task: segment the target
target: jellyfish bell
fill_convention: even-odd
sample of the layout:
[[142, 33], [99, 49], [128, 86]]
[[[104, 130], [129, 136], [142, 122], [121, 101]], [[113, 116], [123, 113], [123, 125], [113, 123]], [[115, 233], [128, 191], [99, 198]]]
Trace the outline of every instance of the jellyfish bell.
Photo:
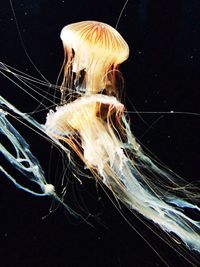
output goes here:
[[[70, 129], [79, 130], [85, 127], [85, 124], [91, 123], [91, 121], [101, 113], [102, 109], [105, 109], [105, 106], [108, 106], [108, 109], [123, 111], [124, 109], [124, 105], [118, 101], [115, 97], [109, 97], [105, 95], [98, 94], [94, 95], [84, 95], [83, 97], [79, 98], [72, 102], [62, 106], [57, 107], [55, 112], [51, 110], [47, 115], [47, 117], [45, 125], [46, 129], [50, 132], [55, 130], [62, 135], [67, 134]], [[104, 117], [108, 115], [103, 114]], [[110, 110], [111, 114], [113, 112]]]
[[[118, 148], [119, 142], [114, 136], [109, 123], [111, 116], [115, 113], [117, 117], [120, 117], [124, 110], [124, 105], [118, 101], [115, 97], [98, 94], [87, 95], [87, 94], [72, 102], [56, 108], [55, 112], [51, 111], [48, 113], [45, 125], [46, 131], [52, 136], [67, 143], [81, 158], [88, 167], [93, 168], [98, 166], [99, 170], [102, 170], [111, 154], [115, 152], [114, 147]], [[79, 137], [81, 138], [81, 143], [78, 142]], [[84, 150], [82, 154], [80, 147]], [[77, 131], [79, 135], [77, 139]]]
[[[71, 87], [69, 76], [71, 76], [71, 71], [76, 73], [75, 81], [79, 79], [81, 74], [81, 70], [84, 70], [85, 74], [84, 80], [86, 84], [84, 91], [89, 94], [99, 92], [107, 87], [111, 87], [114, 83], [116, 72], [118, 65], [127, 59], [129, 54], [129, 48], [127, 44], [120, 34], [112, 27], [105, 23], [94, 21], [84, 21], [82, 22], [75, 23], [65, 26], [62, 30], [60, 36], [62, 40], [67, 60], [65, 67], [65, 71], [63, 87]], [[67, 77], [68, 84], [65, 83]]]

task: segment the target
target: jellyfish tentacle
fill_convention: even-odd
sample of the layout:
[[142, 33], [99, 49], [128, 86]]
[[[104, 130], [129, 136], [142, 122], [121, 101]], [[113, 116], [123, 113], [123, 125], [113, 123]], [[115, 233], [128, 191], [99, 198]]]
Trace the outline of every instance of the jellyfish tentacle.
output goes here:
[[1, 143], [0, 146], [0, 151], [7, 160], [17, 169], [31, 180], [40, 186], [42, 193], [38, 193], [34, 191], [28, 189], [19, 184], [13, 177], [4, 170], [1, 165], [1, 171], [18, 187], [28, 192], [38, 196], [50, 195], [54, 195], [54, 186], [46, 183], [45, 176], [41, 166], [35, 156], [31, 152], [29, 146], [25, 140], [6, 118], [5, 112], [0, 112], [0, 132], [10, 141], [13, 146], [15, 150], [15, 156], [10, 153]]

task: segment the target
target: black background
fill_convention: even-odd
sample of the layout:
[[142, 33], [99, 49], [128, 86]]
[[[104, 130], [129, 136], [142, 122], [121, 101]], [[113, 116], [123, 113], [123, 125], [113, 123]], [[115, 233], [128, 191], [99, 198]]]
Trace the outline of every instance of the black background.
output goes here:
[[[132, 128], [137, 138], [173, 170], [185, 178], [188, 182], [199, 180], [199, 126], [200, 120], [199, 116], [185, 114], [184, 112], [200, 113], [199, 100], [200, 20], [200, 4], [198, 0], [166, 1], [130, 0], [125, 8], [118, 26], [118, 30], [130, 46], [130, 57], [121, 67], [125, 82], [124, 101], [129, 110], [160, 112], [171, 111], [183, 112], [183, 114], [164, 115], [151, 113], [146, 115], [141, 113], [141, 118], [131, 114]], [[45, 219], [41, 218], [48, 214], [52, 199], [44, 198], [37, 198], [20, 191], [1, 177], [0, 200], [0, 250], [1, 266], [135, 266], [165, 266], [164, 262], [155, 253], [125, 221], [100, 188], [98, 194], [94, 183], [86, 181], [82, 187], [77, 185], [77, 192], [73, 195], [82, 194], [89, 210], [95, 214], [92, 227], [82, 220], [76, 220], [61, 207]], [[83, 20], [99, 20], [115, 26], [125, 1], [103, 0], [99, 1], [37, 0], [12, 0], [18, 22], [20, 31], [28, 53], [39, 69], [50, 82], [55, 84], [63, 59], [63, 48], [59, 36], [61, 28], [70, 23]], [[5, 63], [34, 76], [38, 76], [26, 56], [20, 43], [15, 21], [9, 1], [3, 0], [1, 4], [0, 13], [0, 60]], [[157, 238], [141, 223], [129, 214], [130, 221], [168, 263], [171, 266], [190, 266], [173, 251]], [[0, 90], [2, 95], [20, 109], [26, 112], [34, 110], [38, 104], [0, 75]], [[34, 153], [40, 161], [45, 171], [48, 171], [49, 145], [28, 130], [26, 137]], [[41, 123], [45, 122], [46, 111], [34, 115]], [[47, 176], [47, 180], [52, 181], [55, 177]]]

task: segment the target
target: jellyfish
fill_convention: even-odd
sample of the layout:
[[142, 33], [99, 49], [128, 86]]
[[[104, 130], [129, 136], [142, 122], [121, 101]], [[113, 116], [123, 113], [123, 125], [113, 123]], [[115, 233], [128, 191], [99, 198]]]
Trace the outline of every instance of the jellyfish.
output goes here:
[[[64, 76], [60, 91], [60, 103], [56, 108], [49, 111], [47, 115], [45, 124], [41, 125], [30, 116], [20, 111], [1, 97], [0, 101], [1, 107], [1, 130], [15, 147], [16, 153], [15, 157], [8, 152], [5, 147], [1, 147], [1, 153], [17, 168], [30, 179], [39, 184], [43, 194], [49, 195], [61, 202], [69, 211], [73, 212], [63, 199], [58, 196], [54, 186], [46, 182], [44, 173], [38, 161], [32, 154], [27, 144], [23, 138], [10, 123], [7, 118], [13, 112], [35, 128], [53, 144], [65, 153], [71, 161], [71, 151], [75, 152], [82, 161], [86, 169], [90, 171], [92, 177], [101, 185], [109, 189], [114, 198], [123, 204], [138, 217], [147, 220], [165, 232], [169, 240], [173, 240], [178, 244], [183, 244], [190, 250], [200, 253], [200, 222], [189, 216], [187, 211], [200, 212], [200, 208], [197, 204], [199, 193], [189, 190], [184, 180], [151, 157], [143, 150], [142, 146], [131, 131], [130, 121], [125, 105], [121, 102], [119, 81], [122, 77], [118, 69], [120, 64], [128, 58], [129, 48], [122, 36], [113, 28], [105, 23], [94, 21], [85, 21], [67, 25], [61, 32], [61, 38], [63, 43], [65, 55], [64, 60]], [[4, 174], [18, 186], [23, 189], [5, 170], [1, 168]], [[28, 166], [23, 164], [24, 161], [28, 162]], [[1, 68], [6, 68], [4, 64]]]
[[[89, 93], [98, 94], [103, 88], [109, 94], [109, 89], [112, 91], [117, 90], [115, 82], [115, 78], [118, 66], [121, 63], [127, 59], [129, 54], [129, 48], [127, 44], [121, 36], [115, 29], [108, 25], [94, 22], [84, 22], [71, 24], [63, 28], [60, 36], [63, 43], [65, 54], [67, 58], [65, 66], [63, 85], [62, 88], [73, 87], [72, 82], [72, 72], [76, 74], [74, 79], [78, 90], [82, 89], [79, 83], [80, 75], [85, 73], [84, 81], [85, 87], [85, 93], [91, 94]], [[62, 100], [65, 97], [63, 92]]]

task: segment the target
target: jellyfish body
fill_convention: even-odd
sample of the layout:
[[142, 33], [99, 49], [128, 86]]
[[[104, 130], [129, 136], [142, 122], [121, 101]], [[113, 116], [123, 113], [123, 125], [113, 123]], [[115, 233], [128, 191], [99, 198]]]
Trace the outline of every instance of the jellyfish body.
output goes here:
[[[141, 170], [147, 168], [154, 173], [169, 179], [168, 174], [157, 167], [143, 152], [139, 144], [138, 145], [128, 126], [125, 115], [123, 113], [124, 107], [115, 97], [106, 97], [102, 95], [93, 95], [89, 97], [85, 96], [69, 104], [63, 106], [54, 113], [49, 114], [47, 118], [46, 126], [48, 133], [58, 139], [65, 141], [80, 157], [95, 176], [98, 181], [104, 183], [114, 194], [121, 201], [130, 209], [139, 213], [159, 226], [166, 232], [176, 234], [185, 244], [188, 248], [200, 252], [200, 223], [186, 216], [181, 208], [188, 208], [200, 211], [198, 207], [182, 199], [178, 199], [173, 195], [167, 192], [163, 192], [156, 184], [143, 174]], [[109, 115], [113, 113], [113, 109], [115, 109], [116, 120], [124, 124], [124, 129], [125, 133], [128, 138], [127, 142], [122, 142], [115, 132]], [[108, 111], [106, 119], [98, 117], [98, 113], [99, 105], [108, 105]], [[76, 138], [77, 131], [82, 143], [77, 144]], [[129, 150], [132, 154], [132, 158], [127, 155]], [[74, 141], [67, 135], [74, 135]], [[80, 149], [81, 146], [83, 150], [83, 155]]]
[[[117, 89], [114, 85], [116, 72], [119, 64], [128, 58], [129, 52], [129, 47], [119, 33], [113, 28], [107, 24], [94, 21], [85, 21], [81, 22], [75, 23], [66, 26], [62, 29], [61, 33], [66, 59], [63, 84], [62, 88], [71, 88], [73, 87], [72, 82], [72, 72], [74, 72], [78, 90], [82, 88], [78, 82], [82, 70], [84, 70], [85, 74], [84, 80], [86, 84], [84, 88], [85, 93], [98, 93], [103, 89], [111, 90], [116, 92]], [[64, 89], [62, 90], [62, 100], [64, 97]]]
[[[40, 125], [29, 117], [19, 112], [4, 100], [0, 101], [1, 106], [10, 110], [22, 117], [45, 134], [69, 156], [69, 148], [75, 151], [98, 182], [110, 189], [112, 193], [116, 197], [133, 212], [142, 216], [158, 226], [169, 235], [173, 234], [190, 249], [200, 252], [200, 222], [196, 221], [185, 214], [184, 209], [200, 211], [199, 207], [195, 203], [195, 195], [180, 187], [177, 179], [162, 166], [156, 165], [154, 161], [144, 153], [131, 131], [125, 107], [119, 99], [119, 89], [116, 82], [116, 76], [118, 72], [118, 65], [128, 58], [129, 50], [128, 45], [117, 31], [107, 24], [94, 21], [85, 21], [68, 25], [60, 32], [64, 47], [65, 57], [64, 79], [61, 88], [61, 105], [48, 113], [45, 125]], [[46, 192], [65, 205], [57, 196], [54, 190], [48, 186], [51, 190]], [[2, 114], [2, 123], [12, 134], [12, 129], [8, 127], [9, 123]], [[172, 193], [173, 189], [181, 194], [179, 198]], [[45, 181], [43, 171], [42, 176], [38, 176], [39, 181]], [[34, 162], [35, 158], [31, 156], [29, 162]], [[13, 161], [18, 162], [18, 155]], [[26, 148], [25, 142], [21, 149]], [[5, 149], [3, 155], [8, 155]], [[7, 156], [8, 160], [11, 160], [11, 156]]]
[[[170, 181], [170, 176], [163, 170], [158, 168], [151, 159], [147, 157], [131, 132], [128, 121], [124, 113], [125, 109], [124, 105], [115, 97], [111, 95], [103, 95], [99, 93], [106, 88], [109, 80], [110, 85], [113, 89], [112, 94], [118, 95], [111, 80], [106, 79], [109, 71], [128, 58], [128, 46], [121, 36], [111, 27], [103, 23], [92, 21], [87, 21], [69, 25], [64, 28], [61, 33], [61, 38], [63, 42], [67, 58], [71, 60], [71, 70], [75, 72], [75, 76], [79, 75], [81, 69], [84, 69], [87, 77], [85, 81], [85, 89], [79, 97], [73, 101], [58, 108], [56, 112], [48, 115], [45, 127], [55, 138], [63, 140], [74, 149], [98, 180], [104, 183], [129, 209], [134, 210], [161, 227], [165, 232], [174, 234], [186, 244], [189, 248], [200, 252], [200, 224], [185, 215], [181, 208], [186, 207], [200, 211], [198, 207], [182, 199], [176, 199], [176, 196], [162, 190], [152, 179], [154, 179], [145, 175], [145, 169], [164, 177]], [[69, 78], [64, 76], [64, 83]], [[73, 145], [71, 145], [72, 139], [72, 135], [74, 140]], [[67, 68], [70, 61], [67, 60]], [[70, 133], [70, 142], [68, 135]]]

